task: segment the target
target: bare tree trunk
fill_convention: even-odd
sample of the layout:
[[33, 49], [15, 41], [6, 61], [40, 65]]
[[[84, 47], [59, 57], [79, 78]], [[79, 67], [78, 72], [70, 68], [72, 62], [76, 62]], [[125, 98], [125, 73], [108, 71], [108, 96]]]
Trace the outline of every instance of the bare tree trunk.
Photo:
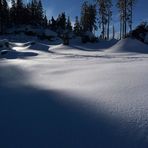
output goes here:
[[116, 38], [115, 37], [115, 28], [113, 24], [113, 34], [112, 39]]
[[110, 25], [110, 17], [108, 13], [108, 20], [107, 33], [107, 39], [109, 40], [110, 28], [109, 29]]
[[124, 39], [126, 37], [127, 31], [127, 0], [125, 0], [124, 3], [125, 3], [124, 6]]
[[120, 41], [122, 37], [122, 19], [120, 17]]
[[130, 31], [132, 31], [133, 27], [133, 1], [131, 1], [131, 22]]

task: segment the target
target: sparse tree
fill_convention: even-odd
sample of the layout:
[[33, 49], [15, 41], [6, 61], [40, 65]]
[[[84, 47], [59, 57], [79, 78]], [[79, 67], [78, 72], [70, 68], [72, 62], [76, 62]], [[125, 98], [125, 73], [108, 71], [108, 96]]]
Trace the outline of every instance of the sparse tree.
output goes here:
[[110, 25], [112, 17], [112, 8], [111, 10], [112, 6], [112, 0], [107, 0], [106, 3], [107, 19], [107, 38], [109, 41], [110, 31]]
[[133, 28], [133, 8], [136, 2], [136, 0], [128, 0], [128, 23], [130, 30], [131, 32]]
[[89, 31], [92, 32], [92, 31], [97, 29], [96, 22], [96, 16], [97, 14], [96, 9], [96, 5], [90, 4], [86, 1], [85, 1], [82, 6], [81, 11], [81, 24], [83, 32]]
[[131, 31], [132, 30], [133, 18], [133, 6], [135, 2], [135, 0], [118, 0], [117, 4], [118, 10], [119, 8], [120, 18], [120, 38], [125, 38], [127, 33], [128, 28], [128, 24]]
[[107, 17], [107, 5], [106, 7], [107, 3], [106, 5], [106, 0], [97, 0], [98, 9], [99, 13], [99, 28], [101, 28], [101, 35], [102, 39], [106, 39], [106, 34], [107, 30], [106, 32], [106, 26], [109, 19], [108, 20], [109, 16], [108, 18], [109, 14]]

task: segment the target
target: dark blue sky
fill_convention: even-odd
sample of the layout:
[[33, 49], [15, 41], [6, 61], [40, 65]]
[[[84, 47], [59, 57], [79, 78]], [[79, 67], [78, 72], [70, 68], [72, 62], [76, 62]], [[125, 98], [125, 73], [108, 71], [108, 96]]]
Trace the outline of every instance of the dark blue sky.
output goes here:
[[72, 19], [76, 17], [74, 16], [80, 15], [80, 7], [82, 4], [84, 0], [43, 0], [44, 6], [46, 8], [46, 12], [49, 18], [52, 16], [56, 17], [60, 12], [64, 12], [65, 11], [67, 15], [71, 16]]
[[[53, 15], [54, 16], [56, 17], [59, 13], [65, 11], [67, 15], [70, 15], [72, 19], [76, 17], [75, 16], [80, 14], [80, 7], [84, 0], [43, 0], [44, 7], [46, 8], [46, 11], [49, 18]], [[136, 0], [137, 2], [135, 7], [134, 10], [135, 16], [134, 14], [134, 19], [136, 23], [143, 20], [148, 20], [148, 0]], [[112, 14], [116, 17], [115, 18], [114, 17], [115, 21], [118, 14], [116, 9], [114, 9], [114, 13]], [[93, 0], [88, 0], [91, 1], [93, 2]], [[112, 0], [115, 1], [116, 3], [116, 0]]]

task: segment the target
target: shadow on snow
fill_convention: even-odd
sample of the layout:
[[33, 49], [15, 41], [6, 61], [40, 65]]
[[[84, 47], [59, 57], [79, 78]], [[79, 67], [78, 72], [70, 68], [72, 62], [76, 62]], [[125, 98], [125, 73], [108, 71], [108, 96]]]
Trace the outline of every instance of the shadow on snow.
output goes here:
[[[25, 72], [17, 67], [13, 66], [4, 67], [0, 66], [0, 133], [0, 147], [7, 148], [13, 147], [30, 148], [50, 148], [48, 147], [55, 148], [106, 148], [110, 147], [111, 148], [132, 148], [130, 147], [139, 148], [146, 148], [148, 143], [145, 142], [144, 139], [137, 140], [134, 128], [128, 129], [119, 125], [118, 119], [112, 119], [104, 113], [97, 113], [97, 115], [94, 115], [93, 111], [81, 108], [79, 103], [74, 101], [73, 102], [63, 101], [66, 100], [73, 100], [77, 99], [73, 96], [69, 96], [60, 91], [54, 90], [44, 90], [40, 88], [33, 86], [27, 85], [28, 78], [26, 72]], [[13, 72], [13, 75], [9, 74]]]

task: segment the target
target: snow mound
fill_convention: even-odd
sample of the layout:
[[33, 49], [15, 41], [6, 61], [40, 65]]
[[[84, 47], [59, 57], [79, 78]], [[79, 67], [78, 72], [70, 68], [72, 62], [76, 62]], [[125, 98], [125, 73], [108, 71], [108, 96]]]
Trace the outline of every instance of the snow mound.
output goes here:
[[123, 39], [118, 42], [107, 51], [110, 52], [114, 52], [112, 53], [117, 52], [131, 52], [144, 53], [148, 53], [148, 45], [145, 44], [135, 39], [127, 38], [125, 39]]

